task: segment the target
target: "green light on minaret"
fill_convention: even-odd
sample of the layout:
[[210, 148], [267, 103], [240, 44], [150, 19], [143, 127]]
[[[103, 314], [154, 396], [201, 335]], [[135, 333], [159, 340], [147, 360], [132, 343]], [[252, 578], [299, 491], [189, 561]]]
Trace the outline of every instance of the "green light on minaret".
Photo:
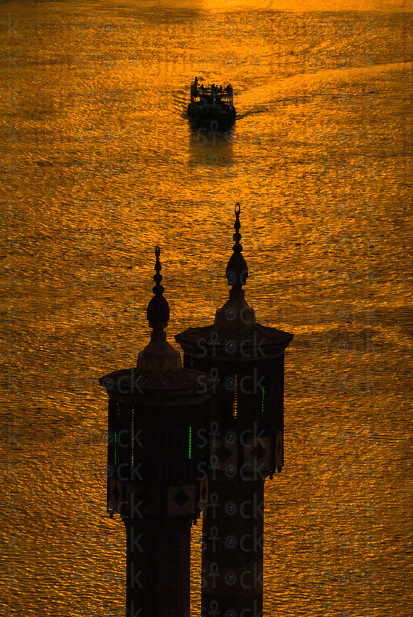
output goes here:
[[114, 454], [114, 463], [116, 468], [116, 466], [117, 460], [116, 462], [117, 456], [117, 450], [116, 446], [117, 442], [117, 434], [115, 431], [115, 437]]
[[264, 412], [264, 386], [262, 389], [262, 415]]
[[192, 428], [190, 425], [189, 430], [189, 447], [188, 458], [191, 459], [191, 446], [192, 432]]

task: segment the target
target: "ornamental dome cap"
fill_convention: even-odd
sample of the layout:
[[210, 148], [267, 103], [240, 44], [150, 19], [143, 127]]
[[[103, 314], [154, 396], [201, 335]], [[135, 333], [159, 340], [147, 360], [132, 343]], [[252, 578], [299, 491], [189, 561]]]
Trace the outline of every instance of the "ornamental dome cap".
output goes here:
[[162, 276], [160, 275], [161, 265], [159, 258], [160, 254], [160, 249], [158, 245], [155, 250], [156, 259], [155, 268], [156, 273], [153, 278], [156, 284], [153, 288], [154, 297], [150, 301], [147, 308], [147, 318], [152, 329], [150, 342], [146, 346], [138, 355], [137, 363], [135, 367], [114, 372], [100, 378], [99, 382], [107, 391], [111, 399], [131, 403], [135, 403], [164, 408], [179, 405], [187, 405], [187, 414], [192, 413], [190, 405], [200, 403], [209, 397], [211, 390], [215, 387], [208, 375], [194, 369], [183, 368], [180, 353], [167, 342], [165, 329], [169, 320], [169, 306], [167, 301], [163, 296], [164, 289], [161, 284]]
[[214, 325], [190, 328], [175, 336], [175, 340], [181, 345], [186, 356], [194, 359], [203, 358], [206, 365], [215, 366], [215, 362], [221, 361], [242, 364], [249, 366], [253, 363], [270, 360], [281, 356], [293, 338], [292, 334], [279, 330], [274, 327], [267, 327], [257, 323], [254, 309], [246, 302], [244, 289], [242, 288], [248, 275], [247, 265], [241, 253], [243, 248], [240, 243], [241, 236], [239, 232], [240, 226], [239, 218], [240, 212], [240, 205], [236, 203], [235, 212], [236, 217], [233, 252], [229, 260], [226, 271], [226, 278], [232, 287], [229, 291], [229, 297], [223, 306], [216, 311]]

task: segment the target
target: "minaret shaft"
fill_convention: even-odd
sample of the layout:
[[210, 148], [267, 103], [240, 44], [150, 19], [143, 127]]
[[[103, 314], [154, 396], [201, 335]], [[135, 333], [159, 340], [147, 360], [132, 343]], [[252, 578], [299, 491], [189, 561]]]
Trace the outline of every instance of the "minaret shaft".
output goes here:
[[126, 615], [135, 617], [140, 607], [141, 614], [150, 617], [170, 616], [177, 617], [190, 617], [190, 532], [192, 520], [188, 519], [167, 519], [160, 524], [155, 520], [138, 520], [129, 518], [124, 520], [127, 536], [127, 590]]

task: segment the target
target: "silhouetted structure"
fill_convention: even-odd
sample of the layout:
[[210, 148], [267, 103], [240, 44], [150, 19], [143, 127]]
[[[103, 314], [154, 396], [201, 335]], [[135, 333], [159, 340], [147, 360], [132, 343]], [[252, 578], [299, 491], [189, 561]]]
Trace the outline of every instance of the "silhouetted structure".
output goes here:
[[272, 327], [262, 326], [256, 322], [255, 313], [245, 300], [243, 286], [248, 275], [248, 268], [242, 253], [239, 216], [240, 208], [237, 203], [233, 252], [226, 269], [226, 277], [231, 288], [228, 302], [216, 312], [214, 325], [208, 327], [190, 328], [175, 337], [184, 350], [184, 365], [188, 370], [193, 369], [208, 372], [214, 384], [211, 400], [209, 424], [204, 434], [211, 438], [208, 507], [203, 520], [203, 535], [204, 539], [202, 607], [204, 616], [211, 614], [232, 617], [238, 616], [251, 617], [261, 614], [263, 599], [263, 498], [265, 476], [272, 476], [276, 468], [280, 471], [283, 465], [283, 420], [284, 352], [294, 336]]
[[183, 368], [180, 355], [166, 340], [165, 330], [169, 319], [169, 306], [163, 294], [159, 246], [156, 255], [154, 296], [148, 305], [147, 314], [149, 324], [153, 329], [150, 342], [139, 355], [136, 367], [115, 372], [101, 378], [100, 382], [107, 390], [109, 398], [108, 496], [108, 511], [119, 513], [124, 521], [127, 533], [127, 616], [141, 614], [146, 617], [190, 617], [190, 530], [192, 521], [199, 517], [199, 504], [207, 498], [206, 485], [197, 480], [197, 465], [207, 461], [207, 447], [192, 448], [192, 438], [206, 425], [208, 400], [211, 388], [208, 377], [191, 368]]

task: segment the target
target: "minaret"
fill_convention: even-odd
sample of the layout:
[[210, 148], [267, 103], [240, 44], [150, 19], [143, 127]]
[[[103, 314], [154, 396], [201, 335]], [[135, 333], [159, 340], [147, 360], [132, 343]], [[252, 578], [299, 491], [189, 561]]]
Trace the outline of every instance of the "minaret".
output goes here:
[[154, 295], [147, 308], [147, 319], [152, 330], [150, 342], [138, 356], [137, 367], [117, 371], [102, 377], [99, 382], [107, 391], [109, 396], [108, 498], [108, 509], [112, 516], [115, 511], [122, 517], [127, 533], [127, 616], [143, 615], [147, 617], [190, 617], [190, 524], [199, 517], [199, 508], [206, 499], [207, 484], [198, 480], [197, 466], [207, 457], [207, 448], [192, 447], [192, 439], [206, 422], [211, 387], [207, 376], [193, 369], [183, 368], [180, 355], [167, 341], [165, 329], [169, 319], [169, 305], [163, 294], [160, 256], [160, 248], [155, 248], [156, 259], [153, 291]]
[[249, 617], [260, 615], [263, 605], [263, 539], [264, 481], [268, 475], [271, 479], [276, 468], [280, 472], [284, 463], [283, 448], [283, 424], [284, 352], [294, 336], [272, 327], [262, 326], [256, 322], [255, 313], [245, 300], [243, 287], [248, 276], [248, 268], [242, 253], [240, 226], [240, 207], [238, 203], [235, 209], [235, 228], [233, 252], [226, 267], [226, 279], [231, 287], [228, 301], [216, 313], [214, 324], [208, 327], [190, 328], [175, 337], [184, 350], [184, 367], [207, 372], [214, 383], [207, 431], [211, 437], [209, 474], [208, 507], [203, 519], [204, 546], [202, 568], [202, 604], [203, 614], [242, 615]]

